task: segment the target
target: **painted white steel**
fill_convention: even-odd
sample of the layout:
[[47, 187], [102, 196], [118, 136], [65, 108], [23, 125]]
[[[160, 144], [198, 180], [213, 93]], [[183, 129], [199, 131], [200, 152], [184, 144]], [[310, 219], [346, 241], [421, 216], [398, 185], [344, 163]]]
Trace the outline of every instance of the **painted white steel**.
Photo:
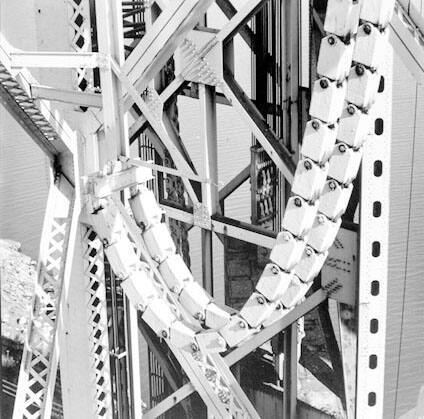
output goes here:
[[[357, 417], [368, 417], [379, 418], [383, 417], [383, 411], [386, 320], [389, 240], [390, 169], [392, 94], [393, 54], [391, 48], [387, 48], [383, 74], [385, 81], [385, 90], [379, 94], [372, 112], [373, 119], [382, 118], [384, 122], [384, 132], [380, 135], [371, 135], [364, 147], [364, 155], [362, 166], [360, 224], [359, 292], [358, 346], [357, 365], [357, 387], [356, 410]], [[373, 213], [373, 206], [378, 200], [381, 204], [381, 215], [377, 217]]]

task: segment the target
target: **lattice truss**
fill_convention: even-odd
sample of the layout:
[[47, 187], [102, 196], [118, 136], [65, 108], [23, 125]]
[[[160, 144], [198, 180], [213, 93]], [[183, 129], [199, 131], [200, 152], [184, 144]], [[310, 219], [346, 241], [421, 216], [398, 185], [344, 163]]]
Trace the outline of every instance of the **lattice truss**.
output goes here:
[[[92, 52], [92, 46], [91, 22], [90, 15], [90, 0], [67, 0], [68, 14], [69, 18], [70, 38], [71, 48], [77, 52]], [[75, 87], [82, 91], [93, 90], [94, 86], [93, 79], [93, 70], [86, 67], [82, 67], [75, 70]]]
[[51, 410], [53, 393], [55, 385], [57, 362], [58, 362], [56, 336], [58, 309], [60, 301], [67, 249], [67, 244], [71, 222], [73, 200], [72, 191], [63, 179], [56, 185], [52, 185], [50, 190], [40, 249], [40, 257], [37, 272], [37, 281], [31, 314], [27, 339], [25, 343], [19, 378], [19, 384], [16, 401], [16, 408], [14, 412], [14, 417], [36, 418], [42, 416]]
[[[96, 391], [94, 395], [98, 416], [106, 416], [110, 408], [108, 357], [106, 304], [105, 300], [102, 247], [131, 304], [139, 310], [144, 320], [158, 336], [165, 340], [214, 417], [259, 417], [230, 371], [229, 366], [280, 331], [285, 318], [290, 325], [311, 308], [304, 298], [322, 267], [339, 229], [360, 164], [371, 121], [370, 114], [379, 86], [381, 64], [387, 40], [386, 32], [394, 7], [394, 1], [371, 1], [329, 0], [324, 26], [327, 35], [323, 38], [317, 68], [319, 76], [313, 87], [310, 114], [297, 163], [271, 130], [224, 64], [225, 46], [264, 3], [259, 0], [249, 0], [219, 32], [192, 30], [213, 0], [185, 0], [168, 2], [163, 0], [158, 3], [164, 10], [121, 66], [110, 56], [104, 71], [119, 81], [123, 91], [117, 106], [122, 111], [131, 111], [135, 104], [142, 113], [134, 119], [132, 131], [147, 125], [168, 151], [179, 174], [194, 208], [191, 221], [205, 229], [214, 228], [210, 206], [200, 201], [189, 180], [202, 181], [178, 145], [181, 139], [169, 124], [164, 108], [167, 101], [186, 83], [198, 83], [203, 90], [219, 88], [245, 121], [263, 148], [292, 187], [280, 233], [273, 245], [269, 261], [253, 293], [239, 313], [230, 314], [215, 304], [210, 296], [195, 280], [176, 249], [154, 194], [144, 185], [153, 178], [148, 163], [122, 156], [109, 162], [101, 172], [88, 176], [82, 185], [84, 222], [93, 226], [85, 232], [83, 240], [93, 375]], [[15, 417], [36, 417], [50, 403], [57, 364], [54, 349], [57, 309], [62, 279], [71, 205], [69, 199], [66, 215], [57, 216], [60, 206], [50, 204], [51, 211], [46, 219], [39, 273], [39, 284], [33, 307], [33, 317], [21, 371]], [[176, 78], [160, 94], [153, 88], [152, 80], [173, 54]], [[87, 2], [72, 2], [76, 46], [81, 49], [86, 28], [80, 18], [85, 16]], [[323, 301], [334, 289], [330, 286], [312, 295], [316, 304]], [[117, 197], [117, 192], [130, 187], [130, 199], [123, 204]], [[108, 105], [107, 88], [102, 86], [105, 116]], [[220, 354], [230, 349], [234, 350], [224, 359]]]
[[88, 322], [90, 345], [90, 356], [92, 364], [93, 380], [93, 388], [95, 392], [93, 396], [93, 400], [96, 407], [96, 417], [111, 417], [112, 413], [112, 404], [110, 378], [110, 369], [107, 309], [103, 244], [94, 231], [90, 228], [86, 228], [82, 240], [84, 247], [84, 277], [86, 281], [86, 301], [88, 313]]

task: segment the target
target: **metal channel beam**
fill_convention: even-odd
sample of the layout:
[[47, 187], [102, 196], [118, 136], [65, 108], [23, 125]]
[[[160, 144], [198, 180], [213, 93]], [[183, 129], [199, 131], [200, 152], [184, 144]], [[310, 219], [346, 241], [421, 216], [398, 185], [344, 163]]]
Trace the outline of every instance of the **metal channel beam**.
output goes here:
[[[361, 176], [360, 231], [358, 329], [356, 418], [383, 418], [384, 402], [385, 350], [389, 243], [390, 183], [391, 130], [392, 100], [393, 54], [388, 47], [382, 73], [385, 79], [384, 91], [379, 93], [371, 114], [376, 128], [374, 133], [365, 145]], [[373, 209], [376, 204], [382, 209], [377, 212]]]
[[35, 85], [31, 85], [31, 94], [34, 99], [42, 99], [56, 101], [79, 106], [102, 108], [102, 98], [101, 94], [97, 94], [84, 92], [61, 89], [53, 88], [49, 86]]

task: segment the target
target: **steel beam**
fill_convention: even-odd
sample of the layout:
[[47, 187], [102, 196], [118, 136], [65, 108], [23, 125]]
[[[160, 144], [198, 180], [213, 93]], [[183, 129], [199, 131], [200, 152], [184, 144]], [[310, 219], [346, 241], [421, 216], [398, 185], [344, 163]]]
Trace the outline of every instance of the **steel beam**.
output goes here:
[[[209, 179], [209, 183], [202, 183], [202, 203], [210, 217], [220, 212], [218, 188], [218, 158], [216, 100], [214, 87], [199, 85], [199, 95], [201, 112], [202, 134], [201, 138], [203, 153], [203, 173], [205, 177]], [[202, 252], [202, 266], [203, 286], [212, 296], [214, 291], [213, 276], [213, 254], [212, 231], [202, 228], [201, 236]]]
[[[356, 417], [363, 418], [373, 417], [378, 418], [383, 417], [384, 407], [385, 344], [386, 334], [387, 294], [389, 242], [391, 138], [393, 59], [393, 53], [388, 47], [381, 73], [385, 77], [384, 91], [379, 93], [371, 114], [374, 126], [381, 125], [381, 130], [375, 130], [364, 147], [361, 176], [360, 229], [358, 327]], [[374, 210], [374, 205], [377, 201], [381, 210], [377, 214]]]
[[223, 187], [220, 189], [219, 194], [219, 201], [222, 202], [236, 190], [245, 182], [250, 178], [250, 163]]
[[54, 101], [71, 104], [79, 106], [88, 107], [100, 108], [103, 106], [101, 94], [96, 94], [78, 91], [67, 90], [63, 89], [59, 89], [48, 86], [36, 85], [31, 85], [31, 94], [34, 99], [42, 99]]
[[103, 56], [97, 53], [71, 52], [36, 52], [14, 51], [10, 53], [11, 63], [11, 68], [15, 69], [24, 68], [101, 68], [108, 65], [108, 61], [107, 56]]
[[283, 380], [284, 392], [283, 397], [284, 415], [284, 419], [296, 419], [297, 401], [297, 369], [298, 365], [297, 354], [297, 343], [298, 335], [297, 324], [293, 323], [284, 330], [284, 376]]
[[[233, 5], [230, 0], [216, 0], [216, 3], [228, 19], [232, 19], [237, 13], [237, 9]], [[245, 26], [241, 26], [239, 32], [242, 38], [251, 49], [255, 48], [254, 47], [254, 34], [252, 30], [248, 25], [243, 25]]]
[[[270, 249], [274, 246], [276, 234], [258, 227], [222, 216], [214, 216], [211, 220], [211, 230], [218, 234], [236, 238], [247, 242]], [[173, 207], [168, 204], [161, 202], [161, 205], [165, 210], [169, 217], [186, 223], [194, 226], [194, 218], [193, 214], [187, 211]]]
[[295, 169], [295, 164], [289, 151], [280, 141], [273, 131], [269, 127], [266, 121], [235, 80], [233, 75], [225, 71], [225, 81], [222, 87], [224, 94], [245, 120], [252, 132], [270, 157], [290, 184], [293, 180]]

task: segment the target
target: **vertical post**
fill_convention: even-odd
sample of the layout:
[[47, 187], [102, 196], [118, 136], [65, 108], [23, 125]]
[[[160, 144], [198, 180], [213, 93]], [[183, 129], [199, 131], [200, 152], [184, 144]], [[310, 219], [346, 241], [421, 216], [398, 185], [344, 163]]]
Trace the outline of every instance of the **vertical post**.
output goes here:
[[[202, 184], [202, 203], [210, 216], [220, 212], [218, 187], [217, 142], [216, 98], [215, 87], [200, 84], [199, 87], [199, 98], [201, 107], [202, 125], [202, 132], [203, 154], [204, 158], [203, 165], [204, 177], [209, 181]], [[201, 237], [202, 245], [202, 260], [203, 286], [209, 293], [213, 295], [213, 270], [212, 231], [204, 229], [202, 229]]]
[[387, 46], [382, 74], [384, 78], [384, 88], [378, 95], [371, 112], [374, 132], [364, 146], [361, 177], [360, 222], [359, 292], [357, 370], [356, 418], [374, 417], [383, 417], [384, 409], [384, 385], [386, 329], [387, 292], [388, 272], [390, 192], [390, 176], [391, 136], [393, 55], [391, 47]]
[[292, 323], [284, 332], [284, 377], [283, 381], [284, 385], [284, 393], [283, 397], [284, 411], [284, 419], [296, 419], [297, 401], [297, 368], [298, 364], [297, 343], [297, 338], [298, 332], [296, 323]]
[[299, 0], [290, 0], [289, 4], [290, 34], [288, 39], [289, 43], [290, 80], [289, 84], [290, 96], [290, 117], [291, 121], [290, 128], [290, 138], [291, 150], [298, 155], [299, 143], [299, 127], [300, 123], [299, 118], [299, 40], [300, 31], [299, 26]]
[[[4, 273], [4, 268], [2, 263], [0, 266], [0, 361], [2, 358], [2, 342], [1, 335], [2, 337], [1, 330], [1, 323], [2, 325], [1, 318], [1, 305], [2, 285], [2, 281]], [[3, 410], [3, 386], [2, 382], [3, 378], [2, 377], [2, 362], [0, 362], [0, 419], [1, 419], [1, 413]]]
[[[283, 15], [286, 16], [287, 30], [285, 33], [285, 53], [283, 56], [288, 77], [288, 81], [286, 97], [288, 107], [288, 111], [285, 115], [289, 122], [284, 124], [289, 147], [298, 157], [300, 128], [299, 109], [299, 44], [300, 29], [299, 27], [300, 11], [299, 0], [290, 0], [284, 3]], [[298, 324], [294, 323], [287, 328], [284, 332], [284, 419], [292, 419], [296, 418], [297, 404], [297, 378], [298, 356]], [[286, 192], [284, 198], [290, 196]], [[283, 188], [282, 184], [279, 188]]]
[[[105, 135], [104, 143], [100, 142], [100, 154], [106, 160], [116, 161], [119, 156], [129, 156], [128, 122], [122, 104], [123, 89], [119, 80], [109, 66], [100, 70], [103, 104], [104, 128]], [[125, 61], [124, 51], [122, 7], [121, 2], [108, 0], [109, 1], [96, 2], [97, 34], [98, 38], [99, 52], [113, 58], [120, 67]], [[124, 304], [125, 312], [125, 330], [127, 371], [128, 383], [130, 387], [129, 391], [131, 415], [137, 419], [141, 414], [141, 391], [138, 368], [140, 355], [138, 333], [138, 320], [136, 310], [132, 309], [127, 299]], [[101, 165], [106, 162], [100, 161]]]
[[[110, 67], [102, 67], [100, 71], [103, 105], [104, 126], [105, 144], [100, 144], [100, 148], [105, 149], [105, 154], [106, 159], [115, 160], [120, 155], [129, 155], [129, 146], [127, 120], [121, 102], [123, 94], [122, 86]], [[106, 1], [96, 2], [96, 13], [98, 46], [99, 52], [114, 59], [121, 66], [124, 61], [123, 30], [121, 4], [117, 1]]]

